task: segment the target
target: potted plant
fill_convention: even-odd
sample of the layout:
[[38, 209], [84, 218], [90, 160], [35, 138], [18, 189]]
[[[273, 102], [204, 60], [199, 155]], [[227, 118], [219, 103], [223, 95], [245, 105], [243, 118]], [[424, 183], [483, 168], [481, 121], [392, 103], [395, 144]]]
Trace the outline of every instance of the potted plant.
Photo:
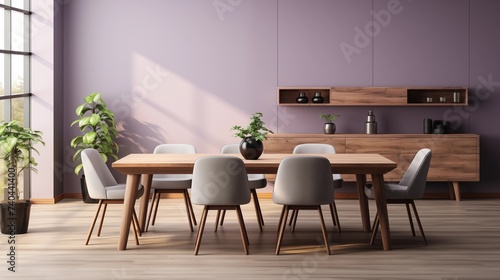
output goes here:
[[16, 120], [4, 123], [0, 127], [0, 152], [5, 164], [5, 177], [4, 182], [8, 185], [2, 187], [7, 188], [7, 199], [1, 202], [1, 210], [0, 214], [1, 226], [1, 232], [5, 234], [19, 234], [26, 233], [28, 229], [31, 205], [31, 201], [25, 197], [24, 192], [21, 198], [21, 193], [19, 185], [19, 179], [25, 169], [36, 171], [37, 164], [34, 157], [31, 156], [33, 151], [39, 154], [38, 150], [34, 146], [39, 143], [45, 145], [42, 139], [42, 132], [33, 130], [29, 128], [20, 126]]
[[252, 116], [249, 123], [246, 128], [238, 125], [231, 127], [231, 130], [235, 130], [236, 132], [233, 136], [242, 138], [242, 141], [240, 143], [240, 152], [245, 159], [258, 159], [261, 155], [263, 151], [263, 145], [262, 141], [267, 139], [267, 133], [274, 133], [263, 125], [266, 125], [262, 120], [263, 114], [259, 112], [255, 112]]
[[[84, 98], [85, 102], [77, 107], [75, 111], [78, 118], [71, 123], [71, 127], [77, 123], [82, 135], [77, 136], [71, 140], [70, 146], [75, 149], [73, 160], [78, 163], [74, 170], [74, 174], [78, 175], [82, 169], [81, 157], [81, 153], [84, 149], [91, 148], [96, 149], [100, 154], [104, 162], [107, 162], [109, 158], [118, 159], [117, 155], [119, 148], [117, 144], [114, 140], [117, 135], [116, 123], [114, 113], [108, 109], [101, 93], [92, 93]], [[81, 184], [83, 201], [87, 203], [96, 203], [97, 201], [90, 198], [87, 191], [84, 175], [80, 179]]]
[[328, 114], [320, 114], [320, 118], [325, 120], [326, 121], [323, 128], [325, 134], [334, 134], [336, 130], [336, 126], [334, 122], [340, 115]]

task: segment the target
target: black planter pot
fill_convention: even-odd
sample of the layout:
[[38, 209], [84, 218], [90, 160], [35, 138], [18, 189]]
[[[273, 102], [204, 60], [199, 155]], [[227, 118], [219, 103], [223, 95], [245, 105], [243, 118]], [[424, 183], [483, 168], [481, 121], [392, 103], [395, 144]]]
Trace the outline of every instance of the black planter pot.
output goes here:
[[2, 234], [8, 234], [10, 235], [27, 233], [29, 224], [30, 213], [32, 201], [26, 200], [24, 201], [17, 201], [12, 206], [9, 202], [5, 201], [0, 203], [0, 230]]
[[253, 139], [255, 138], [250, 137], [246, 137], [240, 142], [240, 146], [239, 148], [240, 152], [244, 158], [250, 160], [254, 160], [258, 159], [261, 155], [263, 151], [263, 145], [262, 141], [258, 140]]
[[85, 177], [83, 174], [81, 178], [80, 177], [81, 187], [82, 199], [84, 203], [98, 203], [98, 200], [94, 199], [93, 199], [89, 196], [86, 184]]

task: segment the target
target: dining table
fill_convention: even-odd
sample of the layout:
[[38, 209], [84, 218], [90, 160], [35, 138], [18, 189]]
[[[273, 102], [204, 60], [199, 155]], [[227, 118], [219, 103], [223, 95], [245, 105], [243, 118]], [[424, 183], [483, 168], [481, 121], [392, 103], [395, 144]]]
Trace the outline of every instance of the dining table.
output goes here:
[[[232, 156], [241, 158], [245, 165], [247, 173], [268, 174], [276, 174], [280, 163], [285, 157], [308, 156], [307, 154], [263, 154], [256, 160], [245, 159], [239, 154], [160, 154], [132, 153], [119, 159], [112, 164], [113, 168], [126, 175], [126, 186], [123, 212], [121, 220], [120, 234], [118, 244], [118, 250], [126, 250], [129, 233], [138, 189], [141, 183], [143, 187], [145, 195], [141, 196], [138, 216], [140, 229], [145, 228], [147, 211], [150, 195], [152, 178], [154, 174], [191, 174], [195, 163], [198, 158], [209, 156]], [[355, 174], [363, 230], [369, 232], [370, 226], [369, 204], [364, 192], [364, 188], [367, 183], [367, 175], [370, 175], [371, 182], [375, 193], [375, 202], [379, 218], [381, 236], [384, 250], [391, 250], [389, 221], [384, 190], [384, 175], [397, 167], [395, 162], [379, 154], [310, 154], [309, 156], [323, 156], [331, 162], [332, 173], [339, 174]]]

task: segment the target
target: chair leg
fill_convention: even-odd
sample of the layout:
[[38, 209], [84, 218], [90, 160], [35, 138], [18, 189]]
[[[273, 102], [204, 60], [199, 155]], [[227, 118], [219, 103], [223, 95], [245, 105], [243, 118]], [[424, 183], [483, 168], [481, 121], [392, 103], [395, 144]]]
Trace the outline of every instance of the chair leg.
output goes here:
[[189, 208], [189, 204], [190, 202], [188, 197], [187, 190], [185, 190], [184, 189], [183, 194], [186, 210], [187, 216], [190, 228], [190, 231], [193, 232], [193, 225]]
[[370, 245], [373, 245], [374, 243], [375, 238], [379, 228], [379, 220], [378, 211], [375, 216], [375, 218], [372, 229], [372, 233], [370, 241]]
[[251, 192], [253, 199], [255, 210], [260, 231], [262, 232], [262, 227], [264, 224], [264, 222], [262, 212], [260, 206], [259, 199], [258, 201], [257, 193], [255, 189], [252, 189]]
[[293, 218], [293, 222], [291, 230], [293, 233], [295, 230], [295, 229], [297, 221], [299, 211], [298, 209], [296, 210], [292, 210], [295, 211], [295, 216]]
[[132, 224], [132, 228], [134, 233], [134, 237], [136, 242], [136, 245], [139, 245], [138, 230], [140, 233], [139, 225], [137, 217], [135, 210], [133, 211]]
[[189, 194], [189, 191], [186, 189], [184, 193], [186, 198], [188, 202], [189, 210], [193, 224], [196, 225], [197, 225], [196, 217], [195, 216], [192, 205]]
[[423, 238], [426, 245], [427, 245], [427, 241], [424, 233], [423, 228], [421, 224], [421, 222], [419, 218], [418, 214], [414, 201], [411, 202], [411, 203], [417, 222], [418, 225]]
[[201, 242], [204, 229], [206, 221], [208, 210], [208, 206], [204, 206], [199, 228], [198, 227], [198, 232], [195, 245], [195, 250], [194, 254], [197, 255], [200, 247]]
[[103, 203], [103, 201], [101, 200], [99, 200], [98, 208], [97, 208], [93, 221], [89, 230], [85, 244], [86, 245], [88, 245], [90, 239], [98, 217], [101, 207]]
[[333, 201], [330, 205], [330, 209], [332, 216], [333, 222], [334, 220], [334, 225], [336, 225], [340, 234], [341, 230], [341, 228], [338, 214], [335, 201]]
[[104, 206], [100, 222], [98, 230], [97, 236], [100, 236], [102, 228], [103, 223], [105, 216], [107, 208], [107, 204], [106, 202], [102, 202], [104, 203]]
[[292, 226], [293, 222], [293, 221], [295, 217], [298, 213], [298, 210], [294, 210], [296, 209], [292, 210], [292, 215], [291, 213], [289, 224], [287, 225]]
[[[220, 219], [221, 211], [226, 211], [224, 210], [219, 210], [218, 209], [215, 223], [215, 227], [214, 232], [217, 232]], [[222, 222], [221, 220], [221, 224], [222, 226]]]
[[226, 210], [219, 210], [222, 211], [221, 214], [220, 220], [220, 224], [218, 225], [223, 226], [224, 221], [226, 212]]
[[238, 204], [236, 207], [236, 210], [240, 227], [240, 232], [243, 244], [244, 250], [246, 255], [250, 254], [249, 253], [248, 247], [249, 243], [248, 235], [246, 229], [243, 217], [240, 206]]
[[323, 236], [323, 237], [328, 255], [331, 255], [330, 246], [328, 240], [326, 228], [324, 221], [322, 212], [321, 205], [318, 205], [318, 211], [320, 219], [322, 232]]
[[141, 229], [137, 215], [135, 211], [135, 209], [134, 209], [132, 218], [135, 223], [136, 229], [140, 237], [141, 235], [142, 237], [142, 229]]
[[282, 217], [280, 220], [280, 228], [277, 242], [276, 251], [276, 255], [279, 255], [280, 251], [280, 249], [284, 233], [286, 225], [287, 217], [288, 219], [289, 206], [285, 205], [283, 207], [282, 213]]
[[412, 233], [412, 236], [416, 236], [414, 226], [412, 217], [409, 205], [409, 203], [405, 203], [406, 208], [407, 212], [410, 225]]
[[148, 231], [150, 222], [151, 222], [151, 219], [154, 207], [155, 207], [156, 195], [157, 195], [156, 191], [155, 191], [151, 200], [151, 206], [149, 208], [147, 219], [146, 226], [144, 230], [146, 232]]
[[287, 223], [286, 219], [285, 221], [283, 219], [285, 211], [285, 207], [282, 207], [282, 211], [281, 212], [279, 221], [277, 231], [279, 235], [279, 233], [283, 222], [284, 223], [285, 223], [285, 227], [286, 225], [286, 221]]

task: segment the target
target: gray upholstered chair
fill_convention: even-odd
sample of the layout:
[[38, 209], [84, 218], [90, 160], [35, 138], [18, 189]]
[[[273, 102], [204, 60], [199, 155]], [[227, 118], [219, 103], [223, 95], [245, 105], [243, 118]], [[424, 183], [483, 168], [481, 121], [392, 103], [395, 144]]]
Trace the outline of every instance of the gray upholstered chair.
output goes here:
[[317, 210], [320, 218], [322, 233], [328, 255], [330, 252], [330, 248], [328, 240], [327, 233], [322, 214], [321, 205], [326, 205], [332, 202], [334, 194], [333, 180], [330, 161], [327, 158], [319, 156], [304, 156], [293, 156], [284, 158], [279, 165], [274, 186], [272, 198], [274, 203], [283, 205], [279, 223], [279, 232], [276, 250], [277, 256], [280, 252], [280, 249], [286, 225], [287, 218], [289, 210], [300, 210], [304, 209], [311, 210]]
[[[86, 184], [90, 198], [98, 200], [98, 207], [88, 234], [85, 245], [88, 245], [94, 228], [102, 206], [104, 206], [98, 230], [97, 236], [100, 236], [108, 203], [109, 204], [123, 204], [126, 185], [124, 184], [118, 184], [97, 150], [93, 149], [86, 149], [81, 152], [81, 156]], [[132, 222], [135, 240], [137, 245], [139, 245], [138, 235], [141, 231], [135, 210], [134, 209]], [[144, 192], [143, 187], [139, 185], [136, 198], [140, 198]]]
[[[415, 236], [415, 231], [412, 217], [409, 205], [411, 205], [417, 222], [425, 244], [427, 244], [426, 238], [418, 214], [414, 201], [421, 198], [424, 192], [429, 168], [432, 155], [432, 150], [425, 148], [418, 151], [403, 176], [399, 183], [385, 183], [384, 188], [387, 204], [405, 204], [413, 236]], [[370, 243], [372, 245], [376, 236], [379, 226], [379, 218], [377, 213], [374, 221]], [[371, 185], [367, 185], [365, 188], [365, 193], [368, 198], [373, 199], [375, 198], [375, 194]]]
[[[267, 180], [263, 174], [248, 174], [249, 187], [254, 204], [255, 210], [260, 231], [262, 231], [262, 226], [264, 225], [264, 221], [260, 205], [257, 194], [257, 189], [265, 188], [267, 184]], [[221, 154], [240, 154], [239, 149], [239, 144], [229, 144], [224, 146], [223, 146], [221, 150]], [[220, 219], [220, 224], [222, 227], [224, 219], [225, 213], [226, 211], [222, 210], [222, 216]], [[218, 222], [220, 215], [220, 211], [218, 211], [216, 223]], [[216, 229], [217, 231], [217, 224]]]
[[[309, 143], [305, 144], [300, 144], [294, 147], [293, 154], [335, 154], [336, 152], [335, 147], [329, 144], [313, 143]], [[339, 219], [335, 201], [334, 198], [329, 205], [332, 218], [334, 226], [336, 225], [340, 233], [341, 231], [340, 221]], [[343, 181], [341, 174], [332, 174], [334, 182], [334, 189], [338, 189], [343, 187]], [[292, 230], [294, 230], [296, 222], [298, 215], [298, 211], [293, 211], [290, 221], [291, 226], [293, 222]]]
[[248, 256], [248, 237], [241, 210], [240, 205], [246, 204], [250, 202], [250, 192], [246, 170], [243, 162], [240, 158], [231, 156], [220, 156], [208, 156], [199, 158], [195, 162], [193, 172], [192, 191], [192, 202], [197, 205], [203, 205], [204, 207], [197, 235], [194, 254], [197, 255], [199, 250], [208, 213], [209, 210], [236, 210], [244, 249]]
[[[151, 218], [152, 218], [151, 225], [155, 224], [160, 198], [162, 193], [182, 193], [183, 195], [190, 228], [191, 232], [193, 232], [193, 224], [197, 224], [188, 191], [191, 187], [192, 174], [155, 174], [152, 179], [151, 188], [153, 195], [151, 202], [151, 207], [150, 207], [145, 231], [148, 230]], [[161, 144], [156, 146], [153, 153], [158, 154], [195, 154], [196, 152], [195, 147], [189, 144]]]

